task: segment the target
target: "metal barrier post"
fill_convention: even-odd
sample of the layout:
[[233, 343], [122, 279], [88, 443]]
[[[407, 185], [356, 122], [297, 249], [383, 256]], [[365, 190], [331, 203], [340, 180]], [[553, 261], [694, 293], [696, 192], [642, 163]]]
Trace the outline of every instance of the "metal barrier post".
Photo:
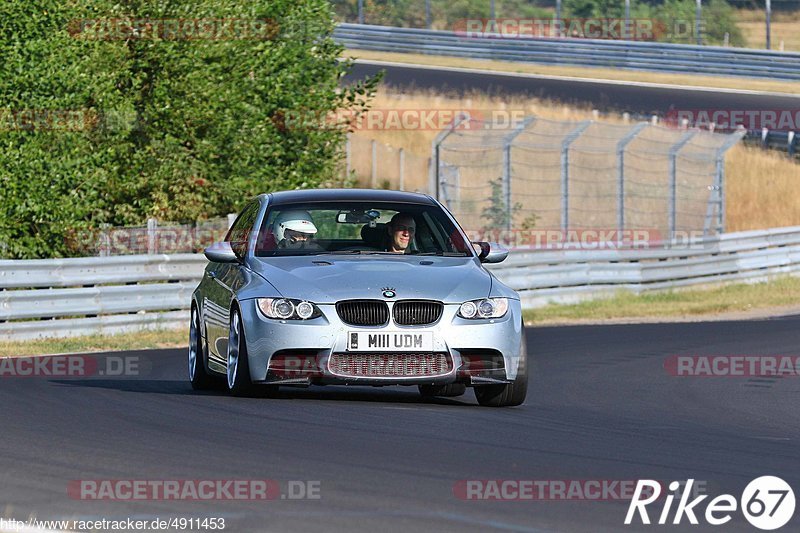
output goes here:
[[670, 241], [674, 239], [676, 230], [676, 207], [677, 195], [676, 197], [677, 181], [676, 177], [677, 169], [677, 156], [679, 151], [695, 136], [696, 132], [691, 131], [684, 134], [669, 150], [669, 185], [670, 193], [668, 207], [668, 217], [669, 237]]
[[624, 188], [624, 153], [627, 146], [642, 130], [648, 126], [648, 122], [641, 122], [633, 127], [617, 144], [618, 185], [617, 190], [617, 202], [618, 206], [617, 221], [618, 231], [621, 233], [624, 229], [625, 222], [624, 217], [624, 201], [625, 197]]
[[584, 131], [592, 124], [592, 121], [583, 121], [563, 139], [561, 150], [561, 230], [566, 233], [569, 225], [569, 147], [580, 135]]

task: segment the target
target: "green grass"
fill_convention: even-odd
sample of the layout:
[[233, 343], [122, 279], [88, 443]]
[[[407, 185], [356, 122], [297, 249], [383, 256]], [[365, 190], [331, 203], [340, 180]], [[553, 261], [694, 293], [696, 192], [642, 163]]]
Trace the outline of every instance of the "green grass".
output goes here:
[[166, 329], [104, 336], [97, 335], [57, 339], [46, 339], [31, 341], [0, 341], [0, 356], [12, 356], [43, 355], [65, 353], [83, 353], [161, 348], [184, 347], [188, 345], [188, 329]]
[[534, 324], [610, 320], [614, 319], [691, 318], [712, 318], [722, 313], [747, 313], [774, 309], [777, 313], [792, 305], [800, 308], [800, 278], [782, 277], [769, 282], [750, 284], [733, 284], [708, 288], [699, 288], [648, 293], [637, 295], [627, 291], [622, 291], [610, 298], [594, 300], [572, 305], [552, 304], [542, 308], [524, 311], [525, 322]]

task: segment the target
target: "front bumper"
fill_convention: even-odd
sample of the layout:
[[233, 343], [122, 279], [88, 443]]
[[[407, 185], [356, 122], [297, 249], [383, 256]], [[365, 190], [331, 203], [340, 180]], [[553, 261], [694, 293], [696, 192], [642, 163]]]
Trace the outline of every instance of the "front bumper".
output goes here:
[[[395, 385], [442, 384], [461, 382], [472, 385], [510, 382], [516, 378], [519, 364], [522, 333], [521, 307], [519, 300], [509, 300], [509, 309], [505, 316], [499, 319], [467, 320], [456, 316], [459, 304], [445, 304], [441, 318], [434, 324], [427, 326], [400, 326], [390, 320], [386, 326], [376, 327], [352, 326], [341, 322], [334, 305], [318, 305], [324, 316], [306, 321], [266, 319], [256, 307], [256, 301], [251, 299], [239, 302], [242, 312], [251, 378], [252, 382], [293, 385], [326, 384]], [[392, 331], [413, 332], [433, 332], [433, 354], [446, 354], [450, 364], [447, 372], [434, 375], [396, 376], [361, 376], [343, 375], [332, 369], [331, 355], [348, 353], [347, 346], [348, 333], [358, 331], [376, 333]]]

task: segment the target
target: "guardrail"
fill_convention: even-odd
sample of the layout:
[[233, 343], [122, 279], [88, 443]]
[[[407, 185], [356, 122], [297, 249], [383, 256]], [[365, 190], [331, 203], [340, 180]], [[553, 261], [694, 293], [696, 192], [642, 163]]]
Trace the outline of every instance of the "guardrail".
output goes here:
[[800, 272], [800, 226], [723, 234], [719, 236], [698, 240], [687, 245], [660, 248], [656, 245], [648, 249], [592, 250], [513, 251], [505, 262], [490, 268], [497, 277], [519, 292], [525, 308], [540, 307], [549, 303], [571, 303], [612, 295], [623, 289], [637, 293], [721, 282], [763, 281], [776, 275]]
[[334, 31], [335, 40], [348, 48], [392, 52], [444, 55], [477, 59], [488, 59], [546, 64], [557, 64], [667, 72], [766, 78], [789, 80], [800, 80], [800, 53], [791, 53], [750, 49], [631, 41], [540, 37], [532, 38], [488, 38], [470, 37], [455, 32], [342, 23]]
[[66, 337], [99, 333], [110, 334], [144, 329], [171, 328], [188, 325], [190, 297], [201, 277], [208, 260], [201, 254], [177, 254], [173, 255], [141, 255], [40, 260], [4, 260], [0, 262], [0, 340], [21, 340], [48, 337]]
[[[0, 261], [0, 340], [21, 340], [48, 337], [64, 337], [97, 333], [113, 333], [159, 328], [187, 327], [191, 292], [199, 281], [207, 261], [202, 254], [175, 254], [44, 260]], [[611, 295], [620, 290], [640, 292], [730, 281], [760, 281], [776, 275], [800, 272], [800, 226], [760, 231], [740, 232], [699, 240], [688, 245], [642, 249], [597, 250], [575, 249], [549, 250], [513, 250], [505, 262], [489, 266], [495, 275], [520, 293], [525, 308], [536, 308], [552, 302], [567, 303]]]

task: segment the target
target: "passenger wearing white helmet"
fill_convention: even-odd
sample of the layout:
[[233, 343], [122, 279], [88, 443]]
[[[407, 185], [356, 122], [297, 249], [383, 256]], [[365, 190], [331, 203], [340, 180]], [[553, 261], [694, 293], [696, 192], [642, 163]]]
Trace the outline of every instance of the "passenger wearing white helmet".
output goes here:
[[320, 247], [316, 243], [312, 242], [313, 236], [317, 233], [317, 229], [313, 222], [311, 217], [308, 212], [301, 210], [292, 210], [279, 213], [273, 224], [273, 230], [278, 248], [292, 248], [319, 249]]

